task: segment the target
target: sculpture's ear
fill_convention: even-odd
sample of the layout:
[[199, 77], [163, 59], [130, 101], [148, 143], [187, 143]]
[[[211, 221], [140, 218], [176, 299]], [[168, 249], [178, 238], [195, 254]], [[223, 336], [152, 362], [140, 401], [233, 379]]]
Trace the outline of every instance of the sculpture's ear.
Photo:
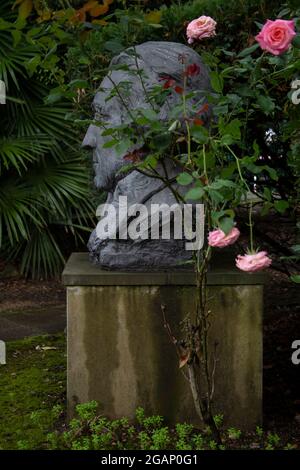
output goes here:
[[131, 61], [132, 63], [132, 59], [130, 55], [129, 53], [128, 55], [128, 51], [125, 51], [112, 58], [109, 68], [112, 68], [118, 65], [125, 65], [130, 63]]

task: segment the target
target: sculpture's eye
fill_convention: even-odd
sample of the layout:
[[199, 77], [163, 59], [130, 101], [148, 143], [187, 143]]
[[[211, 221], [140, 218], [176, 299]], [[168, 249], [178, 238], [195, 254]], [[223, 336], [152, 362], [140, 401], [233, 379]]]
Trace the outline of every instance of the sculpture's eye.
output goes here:
[[93, 105], [94, 113], [94, 119], [98, 121], [105, 121], [109, 119], [109, 117], [108, 115], [103, 108], [98, 105]]

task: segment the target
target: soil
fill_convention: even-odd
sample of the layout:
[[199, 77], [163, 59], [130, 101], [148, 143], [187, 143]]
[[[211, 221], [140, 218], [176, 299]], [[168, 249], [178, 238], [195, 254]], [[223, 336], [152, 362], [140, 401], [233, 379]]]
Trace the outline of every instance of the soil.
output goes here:
[[21, 310], [48, 306], [65, 304], [65, 298], [66, 296], [65, 289], [59, 281], [52, 280], [50, 281], [33, 281], [21, 279], [0, 280], [0, 312]]

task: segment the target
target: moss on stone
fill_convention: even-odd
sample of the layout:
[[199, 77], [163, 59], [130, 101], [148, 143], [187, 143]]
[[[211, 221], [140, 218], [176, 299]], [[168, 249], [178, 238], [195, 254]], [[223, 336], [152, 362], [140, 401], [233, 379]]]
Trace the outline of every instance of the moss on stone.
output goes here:
[[[66, 356], [64, 334], [52, 336], [41, 336], [7, 343], [7, 364], [0, 367], [0, 449], [40, 449], [44, 447], [46, 435], [51, 430], [53, 419], [51, 411], [54, 405], [65, 402]], [[56, 349], [46, 349], [50, 347]]]

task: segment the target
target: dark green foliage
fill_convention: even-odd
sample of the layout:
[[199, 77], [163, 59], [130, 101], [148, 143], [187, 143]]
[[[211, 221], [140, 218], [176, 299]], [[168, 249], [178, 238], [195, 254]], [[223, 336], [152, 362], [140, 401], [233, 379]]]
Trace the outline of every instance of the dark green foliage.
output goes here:
[[[64, 117], [71, 109], [71, 103], [63, 99], [52, 105], [44, 102], [49, 92], [49, 86], [53, 87], [56, 79], [49, 73], [32, 73], [28, 66], [42, 51], [38, 44], [30, 44], [25, 39], [26, 30], [20, 31], [15, 29], [13, 23], [8, 23], [6, 29], [0, 30], [0, 78], [6, 83], [7, 93], [7, 104], [1, 106], [0, 129], [0, 248], [3, 254], [20, 260], [22, 273], [38, 277], [46, 275], [51, 276], [59, 272], [64, 260], [64, 244], [60, 243], [62, 234], [78, 237], [87, 224], [93, 212], [89, 199], [89, 175], [85, 161], [79, 151], [79, 144], [73, 124]], [[1, 17], [5, 19], [11, 2], [7, 1], [1, 4]], [[12, 19], [9, 12], [6, 19]]]

